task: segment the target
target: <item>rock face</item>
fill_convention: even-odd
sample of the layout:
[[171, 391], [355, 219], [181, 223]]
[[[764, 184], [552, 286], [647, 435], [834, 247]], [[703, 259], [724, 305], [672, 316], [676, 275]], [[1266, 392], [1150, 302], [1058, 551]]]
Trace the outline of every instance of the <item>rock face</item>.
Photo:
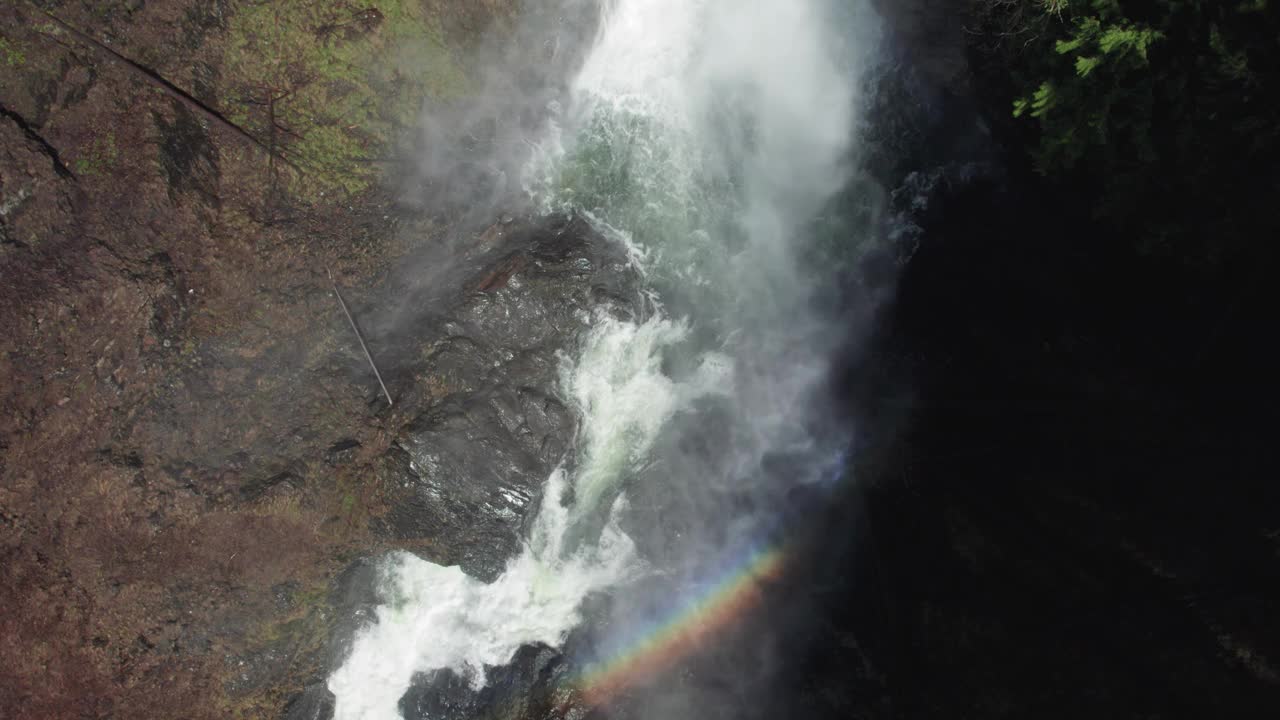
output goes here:
[[[159, 0], [98, 10], [77, 3], [0, 4], [0, 396], [0, 717], [275, 717], [310, 718], [328, 714], [323, 674], [337, 623], [377, 599], [346, 600], [340, 569], [393, 544], [491, 576], [515, 547], [520, 523], [541, 482], [572, 441], [570, 413], [553, 400], [557, 351], [581, 326], [573, 313], [599, 304], [592, 290], [627, 292], [627, 273], [607, 269], [622, 255], [569, 219], [500, 225], [476, 239], [457, 217], [491, 221], [510, 192], [477, 193], [520, 165], [517, 152], [562, 91], [583, 40], [593, 36], [592, 0], [529, 3], [528, 22], [513, 0], [413, 3], [413, 15], [441, 29], [440, 63], [412, 60], [414, 73], [443, 78], [457, 62], [475, 63], [475, 86], [453, 88], [451, 102], [434, 103], [423, 143], [442, 156], [413, 153], [425, 177], [361, 194], [305, 192], [236, 133], [196, 112], [193, 97], [253, 131], [268, 110], [239, 89], [274, 83], [270, 70], [240, 63], [236, 31], [258, 5], [190, 0]], [[347, 106], [367, 76], [408, 58], [399, 53], [369, 53], [371, 67], [346, 62], [350, 43], [309, 19], [370, 13], [310, 0], [292, 4], [289, 52], [323, 64], [339, 54], [357, 82], [311, 83]], [[330, 275], [348, 298], [396, 398], [387, 408], [330, 289]], [[358, 168], [328, 152], [338, 174], [370, 176], [375, 165], [399, 179], [353, 118], [349, 130], [362, 136]], [[507, 449], [480, 457], [455, 452], [463, 432]], [[420, 513], [427, 491], [449, 498], [441, 508]], [[156, 88], [161, 79], [186, 93], [182, 102]], [[426, 470], [429, 455], [451, 470], [448, 478]], [[425, 198], [416, 211], [392, 196]], [[429, 268], [409, 262], [440, 249]], [[397, 34], [388, 16], [378, 42]]]
[[[494, 225], [462, 257], [463, 271], [451, 274], [464, 284], [452, 306], [434, 304], [421, 316], [404, 321], [415, 330], [424, 360], [414, 373], [439, 390], [425, 409], [401, 431], [395, 443], [382, 457], [379, 478], [391, 511], [379, 522], [380, 531], [393, 540], [421, 543], [429, 560], [456, 565], [484, 581], [495, 578], [518, 547], [522, 524], [536, 503], [543, 482], [570, 450], [575, 427], [572, 414], [556, 393], [563, 353], [569, 350], [596, 310], [632, 315], [640, 309], [636, 275], [622, 246], [595, 233], [583, 219], [558, 217], [535, 222]], [[440, 297], [436, 287], [420, 295]]]
[[965, 57], [965, 36], [957, 31], [975, 11], [974, 4], [959, 0], [873, 0], [872, 4], [886, 22], [895, 42], [911, 53], [912, 63], [928, 80], [953, 92], [964, 92], [968, 85], [968, 64]]
[[[571, 452], [576, 425], [573, 413], [556, 392], [565, 357], [597, 311], [630, 317], [641, 310], [638, 275], [624, 246], [599, 234], [582, 218], [560, 215], [495, 224], [481, 233], [436, 248], [402, 267], [369, 305], [391, 309], [371, 319], [373, 348], [396, 398], [397, 417], [409, 417], [363, 482], [376, 486], [386, 510], [372, 520], [373, 531], [389, 544], [408, 549], [440, 565], [455, 565], [482, 581], [494, 580], [519, 548], [524, 526], [536, 508], [545, 479]], [[552, 707], [551, 693], [568, 665], [551, 647], [522, 647], [510, 665], [492, 670], [494, 680], [484, 693], [474, 694], [465, 681], [446, 671], [418, 678], [402, 703], [407, 717], [469, 717], [495, 706], [523, 703], [522, 717], [546, 716]], [[329, 671], [344, 662], [356, 632], [371, 621], [378, 602], [376, 559], [362, 556], [337, 577], [324, 604], [334, 623], [327, 632]], [[314, 677], [285, 707], [285, 720], [322, 720], [332, 717], [333, 699], [322, 674]], [[334, 453], [351, 452], [350, 440], [335, 444]], [[560, 699], [554, 711], [563, 715], [571, 706]]]
[[583, 713], [569, 700], [558, 697], [555, 688], [564, 681], [569, 666], [562, 655], [551, 647], [529, 645], [519, 649], [509, 665], [494, 670], [485, 688], [479, 692], [473, 691], [466, 680], [449, 670], [437, 671], [429, 675], [419, 675], [400, 702], [402, 716], [415, 720], [463, 720], [469, 718], [490, 717], [500, 712], [505, 718], [579, 718]]

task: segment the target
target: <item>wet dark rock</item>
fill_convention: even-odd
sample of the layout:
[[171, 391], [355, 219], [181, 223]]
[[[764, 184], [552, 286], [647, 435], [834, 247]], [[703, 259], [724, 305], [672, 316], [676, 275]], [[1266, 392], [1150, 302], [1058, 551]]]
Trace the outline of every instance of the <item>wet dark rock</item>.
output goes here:
[[530, 645], [520, 648], [509, 665], [490, 670], [485, 687], [478, 692], [474, 691], [467, 680], [451, 670], [442, 670], [416, 676], [411, 687], [400, 700], [400, 711], [407, 720], [467, 720], [484, 717], [541, 718], [564, 717], [571, 712], [572, 705], [557, 696], [556, 689], [564, 678], [566, 666], [564, 657], [556, 650], [544, 645]]
[[914, 57], [913, 63], [924, 73], [930, 83], [960, 94], [967, 92], [969, 79], [969, 67], [965, 54], [964, 34], [956, 31], [968, 21], [973, 12], [972, 4], [958, 0], [876, 0], [872, 3], [886, 23], [888, 33]]
[[[642, 302], [637, 277], [623, 246], [598, 234], [581, 218], [556, 216], [534, 220], [509, 220], [404, 266], [402, 275], [389, 279], [380, 305], [396, 311], [369, 321], [390, 383], [405, 406], [423, 408], [399, 433], [393, 446], [373, 463], [360, 482], [381, 488], [391, 511], [372, 525], [376, 533], [395, 542], [412, 542], [432, 562], [460, 565], [467, 573], [484, 580], [494, 580], [518, 548], [522, 530], [550, 473], [570, 453], [575, 429], [574, 417], [557, 392], [562, 361], [597, 310], [628, 317], [639, 312]], [[545, 646], [525, 646], [506, 666], [491, 669], [487, 688], [475, 693], [465, 678], [447, 670], [419, 676], [400, 703], [406, 718], [535, 717], [577, 717], [581, 711], [561, 696], [570, 665], [559, 652]], [[356, 634], [371, 622], [380, 600], [378, 561], [363, 557], [336, 579], [328, 605], [335, 619], [328, 650], [329, 668], [339, 667], [349, 653]], [[284, 715], [289, 720], [330, 717], [333, 699], [317, 676], [314, 685], [295, 698]], [[354, 441], [343, 440], [330, 447], [327, 459], [358, 450]]]
[[[376, 471], [390, 500], [391, 510], [380, 529], [395, 540], [432, 541], [430, 560], [461, 565], [468, 574], [487, 580], [495, 578], [518, 547], [519, 532], [550, 472], [565, 458], [574, 436], [572, 412], [557, 397], [562, 352], [569, 350], [597, 307], [625, 315], [637, 313], [641, 301], [635, 274], [622, 247], [597, 233], [582, 219], [559, 217], [531, 222], [494, 225], [458, 261], [467, 269], [422, 289], [424, 314], [408, 320], [428, 358], [412, 371], [444, 390], [403, 431]], [[392, 351], [392, 357], [413, 355], [412, 346]]]
[[337, 442], [330, 446], [326, 454], [326, 462], [331, 466], [336, 466], [348, 463], [354, 458], [361, 446], [360, 442], [352, 438], [345, 438]]
[[285, 470], [260, 479], [250, 481], [241, 486], [240, 491], [241, 498], [245, 500], [254, 500], [262, 496], [272, 489], [280, 485], [301, 486], [302, 479], [297, 472], [290, 470]]
[[[281, 716], [283, 720], [332, 720], [336, 700], [327, 687], [327, 677], [331, 669], [339, 667], [349, 653], [358, 632], [374, 622], [374, 614], [379, 602], [378, 587], [380, 574], [377, 559], [363, 556], [355, 560], [331, 582], [327, 599], [317, 606], [317, 613], [309, 617], [308, 638], [327, 637], [327, 646], [321, 643], [317, 654], [321, 655], [315, 667], [317, 671], [304, 681], [305, 687], [288, 701]], [[288, 609], [294, 609], [299, 600], [296, 588], [285, 583], [271, 589], [277, 603]], [[256, 672], [269, 674], [273, 668], [256, 668]], [[281, 669], [287, 669], [289, 663], [280, 663]], [[254, 676], [252, 672], [244, 671], [246, 677]]]
[[337, 668], [345, 660], [360, 629], [373, 622], [375, 609], [379, 603], [377, 586], [379, 575], [376, 559], [360, 558], [347, 567], [335, 580], [328, 602], [335, 619], [334, 627], [329, 637], [328, 657], [330, 667]]
[[221, 201], [218, 192], [219, 165], [217, 151], [207, 130], [197, 117], [184, 105], [176, 101], [171, 102], [170, 118], [160, 113], [152, 113], [153, 119], [160, 137], [160, 165], [169, 186], [171, 199], [176, 202], [182, 195], [195, 194], [211, 207], [218, 207]]
[[427, 674], [419, 674], [414, 678], [413, 685], [400, 701], [400, 711], [404, 716], [422, 720], [459, 720], [477, 716], [480, 711], [479, 697], [470, 687], [466, 679], [447, 669]]

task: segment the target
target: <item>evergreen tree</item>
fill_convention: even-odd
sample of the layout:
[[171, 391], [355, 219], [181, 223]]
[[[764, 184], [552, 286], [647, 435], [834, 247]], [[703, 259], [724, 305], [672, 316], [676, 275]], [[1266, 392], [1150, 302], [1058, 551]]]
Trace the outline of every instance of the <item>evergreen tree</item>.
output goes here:
[[1273, 219], [1256, 217], [1280, 196], [1276, 165], [1280, 159], [1280, 115], [1275, 97], [1280, 78], [1280, 15], [1272, 0], [1021, 0], [994, 4], [1002, 36], [1031, 38], [1002, 46], [1011, 80], [1021, 93], [1013, 103], [1013, 115], [1037, 123], [1038, 135], [1032, 152], [1038, 169], [1048, 177], [1088, 188], [1093, 210], [1100, 218], [1135, 237], [1148, 249], [1162, 247], [1195, 262], [1221, 260], [1248, 246], [1248, 238], [1232, 237], [1275, 227]]

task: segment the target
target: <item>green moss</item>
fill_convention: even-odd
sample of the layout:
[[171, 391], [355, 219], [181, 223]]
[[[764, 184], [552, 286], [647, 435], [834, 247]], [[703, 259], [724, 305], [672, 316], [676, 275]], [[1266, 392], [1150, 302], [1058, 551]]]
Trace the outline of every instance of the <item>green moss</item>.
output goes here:
[[300, 197], [311, 201], [329, 191], [350, 194], [365, 190], [375, 178], [377, 164], [369, 161], [382, 157], [400, 130], [412, 124], [424, 98], [447, 98], [461, 93], [467, 85], [464, 73], [443, 39], [439, 24], [419, 0], [379, 0], [363, 10], [319, 0], [299, 0], [288, 3], [250, 3], [242, 5], [230, 21], [224, 59], [225, 85], [223, 103], [232, 118], [275, 147], [301, 169], [290, 188]]
[[103, 135], [96, 136], [85, 146], [81, 148], [78, 155], [73, 162], [73, 168], [76, 175], [87, 176], [104, 174], [112, 168], [119, 155], [119, 151], [116, 145], [114, 133], [108, 132]]
[[345, 476], [339, 480], [335, 497], [336, 505], [335, 512], [338, 522], [332, 529], [336, 534], [335, 539], [348, 533], [353, 528], [358, 527], [368, 521], [368, 509], [361, 500], [357, 478]]
[[0, 37], [0, 57], [6, 65], [12, 68], [18, 68], [23, 66], [26, 62], [25, 54], [15, 44], [3, 37]]
[[349, 490], [343, 495], [341, 502], [341, 508], [343, 515], [350, 517], [356, 506], [356, 499], [354, 493]]

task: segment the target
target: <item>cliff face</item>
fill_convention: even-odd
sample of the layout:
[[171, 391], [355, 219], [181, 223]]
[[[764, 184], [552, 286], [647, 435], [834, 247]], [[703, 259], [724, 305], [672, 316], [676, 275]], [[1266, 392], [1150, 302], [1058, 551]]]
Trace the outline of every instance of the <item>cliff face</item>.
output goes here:
[[884, 20], [891, 39], [892, 50], [906, 57], [905, 64], [928, 79], [928, 83], [935, 88], [958, 94], [965, 93], [970, 83], [964, 29], [973, 9], [973, 3], [968, 0], [907, 0], [900, 2], [876, 0], [873, 5]]
[[[358, 103], [404, 80], [383, 63], [352, 80], [312, 85], [328, 51], [354, 63], [399, 56], [428, 71], [428, 82], [399, 89], [427, 93], [438, 112], [498, 115], [496, 126], [538, 122], [515, 100], [470, 111], [458, 100], [487, 81], [468, 58], [548, 57], [548, 70], [524, 76], [545, 103], [571, 54], [546, 55], [548, 22], [522, 23], [540, 30], [515, 34], [511, 3], [384, 3], [375, 14], [322, 3], [291, 3], [257, 31], [242, 22], [243, 5], [177, 1], [100, 6], [81, 3], [6, 4], [0, 11], [0, 577], [0, 715], [7, 717], [273, 717], [328, 665], [342, 571], [357, 557], [404, 546], [490, 574], [513, 544], [522, 509], [502, 507], [503, 496], [530, 498], [574, 429], [565, 409], [552, 400], [554, 350], [573, 340], [572, 313], [628, 293], [616, 252], [573, 220], [462, 223], [446, 202], [409, 207], [372, 188], [384, 173], [390, 115], [370, 115], [367, 134], [311, 121], [322, 106]], [[424, 438], [446, 441], [474, 432], [507, 450], [484, 458], [502, 481], [414, 514], [422, 494], [457, 490], [410, 462]], [[388, 408], [330, 288], [330, 271], [359, 320], [397, 403]], [[405, 267], [420, 271], [447, 246], [452, 264], [444, 296], [416, 296]], [[284, 33], [272, 42], [313, 49], [289, 58], [262, 55], [264, 27]], [[426, 45], [401, 44], [412, 29], [424, 29]], [[473, 534], [453, 545], [447, 539], [460, 527]], [[343, 162], [317, 165], [313, 150]]]
[[[1280, 506], [1265, 430], [1270, 413], [1260, 395], [1274, 358], [1257, 339], [1267, 292], [1251, 281], [1238, 283], [1134, 252], [1128, 239], [1109, 236], [1070, 195], [1027, 170], [1025, 135], [1010, 122], [999, 75], [984, 70], [984, 37], [962, 37], [963, 3], [906, 2], [883, 8], [896, 30], [889, 52], [910, 82], [884, 86], [917, 103], [892, 103], [899, 111], [885, 134], [908, 130], [921, 150], [903, 168], [927, 180], [924, 202], [907, 209], [921, 241], [899, 281], [896, 299], [869, 351], [849, 373], [850, 405], [885, 436], [885, 450], [864, 457], [863, 483], [832, 521], [832, 530], [853, 523], [853, 549], [842, 559], [848, 588], [825, 611], [859, 640], [859, 653], [822, 645], [810, 662], [833, 688], [846, 668], [871, 667], [860, 696], [884, 699], [865, 713], [897, 717], [1181, 717], [1203, 714], [1246, 718], [1276, 707], [1280, 637], [1272, 621], [1279, 596], [1275, 518]], [[914, 198], [920, 182], [901, 186]], [[947, 39], [929, 40], [936, 27]]]

